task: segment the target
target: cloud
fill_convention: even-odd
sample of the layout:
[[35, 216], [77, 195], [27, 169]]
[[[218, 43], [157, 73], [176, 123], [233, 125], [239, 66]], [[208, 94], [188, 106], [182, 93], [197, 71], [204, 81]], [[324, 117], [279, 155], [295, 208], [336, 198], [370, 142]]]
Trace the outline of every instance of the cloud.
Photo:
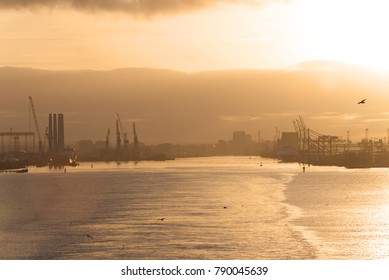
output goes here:
[[123, 12], [138, 15], [151, 15], [165, 13], [174, 13], [197, 9], [217, 4], [230, 3], [264, 4], [270, 2], [284, 2], [288, 0], [0, 0], [0, 9], [28, 9], [45, 8], [56, 9], [69, 8], [82, 11], [95, 11], [118, 12]]
[[260, 117], [256, 116], [221, 116], [220, 119], [224, 121], [242, 122], [246, 122], [253, 121], [260, 119]]
[[297, 116], [301, 114], [301, 112], [291, 112], [289, 113], [267, 113], [261, 114], [261, 117], [278, 117], [276, 118], [283, 117], [290, 117]]
[[340, 114], [336, 112], [326, 112], [318, 115], [311, 116], [311, 119], [322, 120], [332, 119], [343, 120], [350, 121], [348, 120], [353, 120], [361, 117], [360, 116], [359, 114]]
[[388, 122], [389, 120], [389, 118], [372, 118], [370, 119], [366, 119], [362, 121], [366, 123], [381, 122]]
[[296, 114], [294, 113], [261, 113], [263, 114], [251, 115], [226, 115], [220, 116], [220, 119], [224, 121], [237, 122], [248, 122], [255, 121], [266, 118], [278, 118], [296, 116]]

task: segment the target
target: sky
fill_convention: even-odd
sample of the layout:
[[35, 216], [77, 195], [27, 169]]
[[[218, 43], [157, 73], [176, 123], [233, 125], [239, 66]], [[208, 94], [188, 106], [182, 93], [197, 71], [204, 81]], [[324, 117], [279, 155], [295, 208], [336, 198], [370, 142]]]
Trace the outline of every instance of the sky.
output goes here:
[[[389, 2], [380, 0], [135, 0], [0, 0], [0, 67], [23, 67], [52, 70], [108, 70], [120, 68], [142, 68], [167, 69], [185, 72], [190, 76], [177, 75], [174, 80], [163, 81], [150, 72], [140, 74], [145, 81], [135, 92], [130, 77], [107, 71], [101, 78], [100, 84], [93, 80], [87, 86], [84, 73], [73, 74], [27, 73], [21, 71], [16, 81], [9, 78], [13, 71], [3, 71], [0, 77], [2, 102], [0, 106], [0, 130], [8, 131], [10, 126], [17, 127], [17, 123], [26, 123], [28, 94], [33, 96], [43, 120], [47, 120], [47, 114], [60, 110], [65, 113], [75, 140], [79, 137], [103, 138], [107, 127], [113, 125], [117, 110], [128, 123], [141, 119], [145, 133], [150, 133], [146, 141], [210, 142], [230, 136], [233, 130], [246, 130], [254, 136], [260, 128], [267, 139], [272, 139], [276, 125], [282, 130], [293, 130], [292, 120], [301, 113], [316, 130], [343, 136], [349, 128], [359, 138], [363, 136], [366, 127], [386, 137], [388, 116], [386, 93], [389, 87], [384, 79], [369, 76], [369, 83], [364, 72], [352, 76], [347, 72], [322, 72], [314, 77], [280, 73], [266, 81], [267, 73], [256, 73], [254, 78], [246, 72], [238, 73], [235, 80], [228, 73], [200, 74], [206, 71], [215, 71], [251, 69], [282, 71], [301, 70], [331, 70], [335, 62], [377, 70], [389, 70], [389, 38], [387, 34]], [[83, 107], [94, 121], [101, 117], [93, 130], [88, 118], [79, 115]], [[366, 106], [355, 106], [363, 97], [368, 99]], [[173, 106], [169, 95], [185, 103], [184, 107], [176, 101]], [[83, 104], [76, 113], [74, 104]], [[62, 105], [54, 101], [64, 97]], [[98, 127], [105, 119], [104, 128]], [[278, 99], [270, 103], [275, 95]], [[54, 81], [62, 84], [61, 89]]]
[[110, 69], [128, 67], [143, 67], [171, 69], [190, 72], [196, 71], [230, 69], [284, 69], [305, 61], [318, 60], [329, 60], [384, 69], [389, 65], [389, 38], [386, 34], [386, 28], [389, 24], [389, 19], [386, 15], [389, 3], [377, 0], [184, 0], [123, 0], [97, 1], [49, 0], [0, 0], [0, 66], [11, 66], [58, 70], [69, 69]]

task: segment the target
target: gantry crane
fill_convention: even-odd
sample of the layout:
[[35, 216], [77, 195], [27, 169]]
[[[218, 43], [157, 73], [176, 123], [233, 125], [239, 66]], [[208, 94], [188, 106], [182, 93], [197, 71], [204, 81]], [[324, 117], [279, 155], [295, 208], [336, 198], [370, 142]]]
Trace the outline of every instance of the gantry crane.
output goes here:
[[31, 108], [33, 115], [36, 129], [38, 137], [38, 141], [39, 153], [42, 153], [43, 151], [42, 139], [41, 138], [39, 127], [36, 115], [35, 108], [33, 102], [33, 100], [31, 96], [29, 96], [29, 97]]
[[119, 128], [119, 122], [120, 121], [116, 120], [116, 137], [117, 135], [116, 140], [117, 148], [118, 152], [121, 148], [121, 136]]
[[107, 132], [105, 144], [107, 152], [109, 149], [109, 141], [110, 133], [110, 129], [109, 127]]
[[133, 124], [134, 143], [134, 158], [135, 160], [139, 160], [139, 152], [138, 143], [138, 139], [136, 131], [135, 122]]
[[128, 148], [129, 141], [127, 135], [128, 134], [124, 132], [123, 127], [119, 113], [116, 113], [117, 115], [118, 120], [117, 120], [119, 124], [120, 130], [120, 134], [123, 135], [123, 150], [127, 150]]

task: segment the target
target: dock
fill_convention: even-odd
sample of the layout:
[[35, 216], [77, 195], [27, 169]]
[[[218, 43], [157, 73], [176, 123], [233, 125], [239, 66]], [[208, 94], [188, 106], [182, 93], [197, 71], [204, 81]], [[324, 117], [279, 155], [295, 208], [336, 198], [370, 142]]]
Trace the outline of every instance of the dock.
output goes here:
[[352, 143], [349, 138], [349, 131], [347, 134], [347, 139], [343, 139], [338, 136], [323, 134], [307, 127], [301, 117], [293, 122], [295, 128], [295, 132], [290, 132], [282, 133], [282, 135], [277, 141], [275, 147], [275, 157], [283, 162], [296, 162], [309, 165], [332, 166], [343, 166], [347, 168], [361, 168], [384, 167], [389, 167], [389, 154], [384, 139], [368, 139], [368, 129], [366, 129], [366, 137], [357, 143]]

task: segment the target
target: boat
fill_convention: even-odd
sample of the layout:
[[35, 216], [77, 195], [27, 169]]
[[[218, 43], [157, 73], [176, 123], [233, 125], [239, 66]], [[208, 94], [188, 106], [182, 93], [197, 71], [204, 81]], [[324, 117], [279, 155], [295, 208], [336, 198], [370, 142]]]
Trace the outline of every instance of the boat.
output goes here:
[[14, 169], [0, 169], [0, 173], [26, 173], [28, 172], [28, 168], [26, 167], [22, 168]]
[[28, 169], [19, 159], [15, 158], [2, 158], [4, 159], [0, 159], [0, 172], [4, 173], [9, 172], [20, 173], [24, 173], [28, 172]]

